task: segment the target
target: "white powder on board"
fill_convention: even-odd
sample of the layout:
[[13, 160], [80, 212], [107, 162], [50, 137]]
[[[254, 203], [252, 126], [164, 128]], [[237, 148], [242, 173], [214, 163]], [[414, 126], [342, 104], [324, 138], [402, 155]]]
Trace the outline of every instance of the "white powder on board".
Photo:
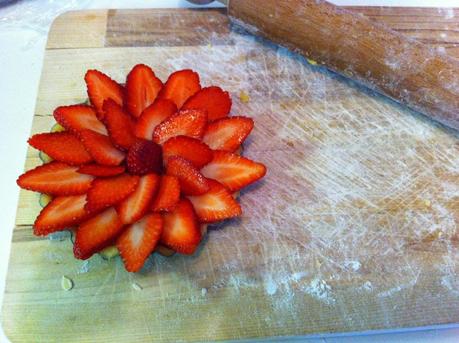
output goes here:
[[269, 278], [265, 284], [265, 289], [268, 295], [273, 295], [277, 292], [277, 288], [278, 288], [276, 283], [274, 282], [272, 278]]
[[333, 296], [331, 287], [326, 281], [319, 278], [314, 278], [309, 284], [309, 285], [303, 288], [303, 291], [307, 293], [316, 299], [323, 302], [327, 304], [332, 304], [336, 302], [335, 298]]

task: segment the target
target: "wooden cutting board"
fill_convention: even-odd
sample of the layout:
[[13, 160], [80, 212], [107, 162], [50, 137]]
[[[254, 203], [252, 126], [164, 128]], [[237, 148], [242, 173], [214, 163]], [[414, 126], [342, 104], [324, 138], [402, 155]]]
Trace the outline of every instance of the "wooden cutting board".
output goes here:
[[[204, 85], [218, 84], [232, 93], [234, 114], [253, 116], [256, 128], [245, 146], [245, 155], [268, 165], [267, 178], [241, 194], [244, 216], [211, 229], [198, 252], [192, 257], [177, 256], [166, 258], [155, 254], [141, 273], [126, 273], [119, 258], [105, 262], [99, 255], [86, 262], [73, 259], [70, 239], [52, 240], [34, 237], [30, 227], [40, 209], [36, 193], [21, 191], [2, 314], [4, 330], [13, 342], [108, 342], [199, 341], [392, 329], [459, 323], [459, 136], [451, 131], [282, 49], [230, 28], [227, 17], [218, 10], [104, 10], [66, 13], [54, 21], [49, 37], [31, 133], [48, 131], [54, 122], [51, 115], [55, 106], [86, 101], [83, 75], [88, 68], [98, 68], [121, 82], [135, 63], [148, 63], [163, 80], [175, 69], [192, 68], [200, 73]], [[358, 11], [459, 58], [459, 10], [382, 8], [354, 8]], [[41, 164], [36, 150], [29, 149], [25, 169]], [[74, 289], [65, 292], [60, 286], [63, 275], [73, 279]], [[240, 100], [241, 91], [249, 95], [249, 102]]]

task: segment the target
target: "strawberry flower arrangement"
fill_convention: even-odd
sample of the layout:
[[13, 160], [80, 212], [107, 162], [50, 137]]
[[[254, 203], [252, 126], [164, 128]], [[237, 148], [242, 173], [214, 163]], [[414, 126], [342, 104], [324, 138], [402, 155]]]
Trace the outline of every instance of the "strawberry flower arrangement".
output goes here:
[[48, 155], [52, 160], [25, 173], [18, 178], [17, 183], [21, 188], [50, 195], [52, 199], [36, 218], [33, 229], [35, 235], [44, 236], [54, 232], [70, 229], [75, 229], [74, 257], [85, 260], [108, 246], [116, 245], [128, 271], [135, 272], [141, 269], [149, 255], [159, 247], [165, 247], [181, 254], [193, 254], [202, 240], [202, 226], [241, 215], [242, 210], [234, 195], [239, 190], [263, 177], [267, 171], [264, 165], [240, 156], [240, 147], [253, 128], [253, 120], [247, 117], [229, 116], [232, 102], [228, 93], [215, 86], [201, 88], [199, 75], [191, 70], [183, 70], [172, 73], [164, 84], [147, 65], [138, 64], [129, 72], [124, 87], [96, 69], [87, 71], [85, 78], [90, 105], [61, 106], [54, 110], [54, 119], [65, 129], [60, 132], [41, 133], [32, 136], [27, 143]]

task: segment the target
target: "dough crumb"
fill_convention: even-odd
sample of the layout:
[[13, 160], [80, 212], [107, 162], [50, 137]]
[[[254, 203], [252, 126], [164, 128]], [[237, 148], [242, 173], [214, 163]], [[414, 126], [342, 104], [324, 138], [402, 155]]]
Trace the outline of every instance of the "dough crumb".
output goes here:
[[143, 287], [137, 283], [135, 282], [132, 283], [132, 288], [137, 291], [139, 291], [143, 290]]
[[66, 291], [70, 291], [73, 287], [74, 285], [73, 280], [66, 276], [62, 276], [61, 281], [61, 285], [62, 289]]
[[241, 102], [246, 104], [250, 101], [250, 97], [245, 91], [241, 91], [239, 97], [241, 101]]

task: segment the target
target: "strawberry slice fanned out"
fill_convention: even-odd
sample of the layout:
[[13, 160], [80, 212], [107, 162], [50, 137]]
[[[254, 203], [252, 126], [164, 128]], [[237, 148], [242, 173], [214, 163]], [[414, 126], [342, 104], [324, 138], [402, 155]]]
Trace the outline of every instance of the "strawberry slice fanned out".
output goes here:
[[254, 124], [253, 119], [241, 116], [237, 117], [224, 118], [211, 123], [207, 127], [202, 140], [213, 150], [223, 150], [232, 152], [238, 149], [253, 129]]
[[193, 166], [191, 162], [181, 157], [177, 156], [173, 156], [168, 159], [167, 166], [166, 170], [168, 175], [174, 176], [178, 178], [180, 184], [180, 188], [183, 193], [187, 195], [199, 195], [205, 193], [209, 190], [209, 185], [207, 179], [200, 173], [198, 169]]
[[107, 135], [108, 134], [107, 130], [102, 122], [97, 118], [96, 113], [93, 107], [85, 105], [72, 105], [70, 106], [62, 106], [55, 109], [53, 115], [56, 121], [67, 130], [73, 133], [77, 134], [81, 131], [85, 129], [89, 129], [97, 132], [101, 134]]
[[18, 178], [17, 183], [20, 187], [29, 190], [58, 196], [69, 195], [77, 195], [86, 193], [89, 189], [94, 178], [93, 176], [77, 173], [78, 166], [70, 166], [64, 163], [54, 161], [31, 170], [23, 174]]
[[109, 99], [104, 102], [103, 106], [104, 116], [104, 121], [107, 127], [109, 134], [110, 139], [115, 146], [121, 149], [127, 150], [136, 142], [136, 138], [133, 132], [135, 124], [131, 117], [126, 113], [124, 112], [123, 108], [111, 99]]
[[137, 64], [129, 73], [126, 80], [126, 98], [125, 105], [130, 114], [135, 117], [139, 117], [144, 109], [151, 105], [155, 100], [163, 85], [160, 79], [156, 77], [151, 68], [143, 64]]
[[228, 116], [231, 109], [232, 102], [228, 92], [224, 91], [219, 87], [213, 86], [209, 87], [203, 88], [187, 100], [182, 107], [182, 109], [195, 109], [206, 110], [208, 116], [208, 120], [211, 121]]
[[179, 180], [175, 176], [163, 175], [161, 179], [158, 191], [155, 199], [152, 205], [152, 211], [157, 212], [163, 211], [168, 212], [172, 211], [178, 203], [180, 199], [180, 187]]
[[164, 214], [164, 224], [160, 242], [161, 244], [174, 250], [179, 253], [186, 254], [193, 254], [195, 251], [201, 240], [201, 233], [195, 212], [192, 205], [188, 199], [182, 199], [172, 212]]
[[162, 144], [170, 138], [181, 135], [199, 139], [201, 139], [204, 133], [207, 123], [207, 113], [201, 110], [183, 110], [185, 111], [180, 111], [176, 114], [168, 118], [156, 127], [153, 133], [153, 141], [159, 144]]
[[84, 146], [79, 139], [69, 132], [54, 132], [50, 133], [42, 133], [33, 135], [28, 141], [31, 146], [45, 153], [55, 160], [72, 165], [78, 165], [88, 163], [92, 161], [92, 157], [86, 150]]
[[162, 170], [162, 152], [161, 147], [157, 144], [151, 141], [143, 140], [138, 140], [129, 150], [127, 157], [127, 165], [128, 171], [132, 174], [139, 175], [143, 175], [149, 173], [155, 173], [159, 174]]
[[266, 168], [263, 164], [255, 162], [241, 156], [229, 152], [221, 151], [213, 151], [213, 160], [202, 169], [201, 172], [205, 177], [216, 180], [222, 184], [232, 192], [237, 191], [246, 186], [262, 178], [266, 173]]
[[170, 100], [164, 99], [157, 99], [154, 103], [145, 109], [142, 113], [137, 122], [134, 132], [137, 137], [148, 140], [152, 140], [154, 130], [158, 125], [171, 116], [177, 112], [177, 108], [174, 102]]
[[126, 174], [122, 174], [114, 177], [93, 180], [91, 187], [88, 192], [85, 208], [88, 212], [97, 212], [120, 202], [126, 198], [135, 191], [140, 177]]
[[116, 244], [124, 263], [126, 270], [130, 272], [137, 272], [142, 268], [149, 255], [154, 251], [161, 236], [163, 228], [163, 218], [158, 214], [148, 214], [138, 221], [128, 226], [118, 238]]
[[111, 207], [101, 213], [100, 213], [84, 222], [78, 227], [74, 245], [74, 256], [79, 259], [87, 259], [97, 252], [105, 247], [114, 239], [115, 239], [122, 230], [123, 224], [119, 218], [115, 209]]
[[88, 70], [85, 75], [85, 81], [87, 86], [87, 90], [88, 96], [92, 104], [96, 110], [97, 115], [100, 120], [104, 120], [103, 104], [105, 100], [110, 99], [114, 100], [118, 105], [123, 106], [123, 87], [109, 77], [105, 74], [97, 70]]
[[213, 180], [208, 180], [210, 187], [208, 192], [199, 196], [190, 196], [188, 198], [192, 203], [200, 222], [206, 223], [219, 221], [239, 216], [243, 212], [238, 202], [234, 199], [232, 195], [224, 186]]
[[174, 156], [180, 156], [186, 159], [192, 163], [195, 167], [199, 169], [201, 168], [212, 160], [212, 150], [204, 143], [199, 140], [190, 137], [184, 136], [177, 136], [172, 138], [171, 138], [163, 144], [163, 158], [166, 164], [169, 157]]
[[91, 130], [82, 130], [79, 135], [81, 141], [86, 149], [98, 164], [104, 165], [115, 166], [120, 164], [125, 158], [125, 154], [119, 150], [115, 148], [111, 142], [109, 137], [93, 131]]
[[179, 110], [185, 102], [192, 96], [201, 89], [199, 75], [195, 72], [188, 69], [177, 71], [171, 74], [162, 89], [157, 98], [164, 99], [168, 99], [173, 101]]
[[34, 224], [34, 234], [38, 236], [43, 236], [48, 234], [54, 232], [66, 229], [76, 225], [80, 223], [88, 217], [88, 214], [84, 208], [86, 201], [86, 195], [77, 195], [73, 196], [62, 196], [54, 198], [40, 213]]
[[121, 174], [125, 171], [125, 167], [123, 166], [109, 166], [94, 164], [87, 164], [82, 166], [77, 170], [79, 173], [91, 175], [99, 177], [106, 177], [115, 176]]
[[156, 193], [159, 184], [160, 178], [157, 174], [148, 174], [141, 177], [136, 190], [118, 205], [117, 210], [121, 221], [125, 224], [130, 224], [139, 220], [148, 210], [151, 204], [151, 202]]

